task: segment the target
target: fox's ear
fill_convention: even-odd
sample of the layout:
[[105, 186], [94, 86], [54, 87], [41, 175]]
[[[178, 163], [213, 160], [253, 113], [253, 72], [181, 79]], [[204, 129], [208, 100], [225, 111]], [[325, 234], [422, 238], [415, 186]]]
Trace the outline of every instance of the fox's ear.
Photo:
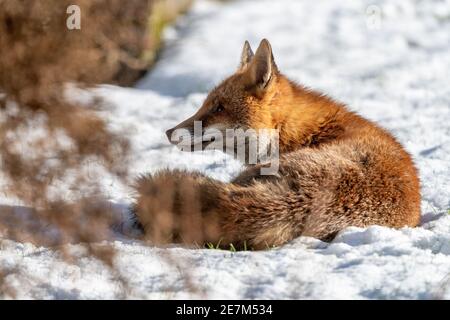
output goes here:
[[241, 55], [241, 58], [238, 70], [242, 70], [247, 67], [251, 60], [254, 55], [253, 51], [252, 50], [248, 41], [246, 40], [243, 47]]
[[275, 63], [272, 51], [271, 46], [267, 39], [263, 39], [260, 44], [254, 56], [248, 69], [249, 74], [248, 75], [249, 85], [255, 87], [259, 90], [263, 90], [267, 88], [268, 85], [273, 77], [278, 71], [277, 67]]

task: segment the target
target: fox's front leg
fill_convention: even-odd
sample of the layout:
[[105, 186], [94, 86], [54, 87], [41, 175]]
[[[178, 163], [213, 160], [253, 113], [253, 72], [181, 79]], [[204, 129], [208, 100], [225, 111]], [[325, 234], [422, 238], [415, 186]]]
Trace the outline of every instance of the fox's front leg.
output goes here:
[[256, 182], [274, 182], [280, 179], [280, 174], [270, 175], [264, 175], [262, 170], [265, 166], [266, 168], [270, 166], [270, 164], [256, 164], [258, 165], [249, 166], [246, 170], [242, 171], [239, 175], [232, 180], [232, 183], [241, 186], [249, 186]]
[[159, 244], [172, 243], [176, 242], [201, 245], [206, 242], [218, 243], [222, 237], [221, 224], [221, 218], [215, 208], [215, 203], [220, 196], [221, 182], [209, 178], [199, 173], [187, 172], [179, 170], [170, 171], [165, 170], [152, 175], [146, 175], [139, 178], [136, 184], [136, 189], [138, 193], [137, 200], [134, 211], [144, 230], [144, 239]]

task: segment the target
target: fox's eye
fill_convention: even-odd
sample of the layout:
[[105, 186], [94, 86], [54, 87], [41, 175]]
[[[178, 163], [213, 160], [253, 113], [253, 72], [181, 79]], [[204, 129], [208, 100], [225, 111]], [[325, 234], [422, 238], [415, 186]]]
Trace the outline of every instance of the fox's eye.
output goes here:
[[213, 112], [216, 113], [221, 112], [225, 109], [224, 108], [222, 104], [218, 104], [220, 105], [216, 106]]

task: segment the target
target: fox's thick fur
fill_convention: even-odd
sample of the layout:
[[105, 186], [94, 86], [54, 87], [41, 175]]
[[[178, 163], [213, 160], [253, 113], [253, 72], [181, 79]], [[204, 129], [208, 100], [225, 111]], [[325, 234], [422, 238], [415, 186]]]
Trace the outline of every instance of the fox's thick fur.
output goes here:
[[279, 173], [274, 176], [260, 176], [261, 164], [249, 167], [229, 183], [221, 183], [202, 174], [176, 170], [160, 172], [140, 178], [137, 184], [138, 197], [135, 211], [147, 237], [157, 242], [175, 242], [194, 243], [207, 242], [248, 246], [257, 249], [281, 245], [300, 235], [315, 237], [327, 241], [332, 240], [337, 232], [348, 226], [366, 227], [373, 224], [397, 228], [417, 225], [420, 220], [420, 195], [418, 174], [411, 158], [393, 136], [373, 123], [350, 111], [343, 105], [326, 96], [307, 89], [290, 81], [278, 71], [268, 40], [263, 40], [254, 55], [246, 41], [238, 71], [211, 92], [202, 107], [195, 115], [168, 131], [168, 135], [178, 128], [191, 128], [194, 120], [202, 120], [205, 127], [229, 128], [270, 128], [279, 130]]

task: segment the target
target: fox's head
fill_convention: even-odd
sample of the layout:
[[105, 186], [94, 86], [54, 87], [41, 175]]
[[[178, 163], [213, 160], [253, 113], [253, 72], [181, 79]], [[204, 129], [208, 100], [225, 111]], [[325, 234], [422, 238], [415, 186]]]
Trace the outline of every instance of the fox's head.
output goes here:
[[[197, 149], [204, 149], [213, 141], [205, 135], [211, 128], [224, 134], [227, 129], [257, 130], [262, 129], [272, 129], [270, 110], [270, 102], [276, 93], [274, 89], [277, 79], [280, 75], [275, 63], [270, 43], [265, 38], [260, 44], [256, 52], [253, 52], [248, 42], [244, 43], [239, 66], [235, 73], [226, 79], [209, 93], [201, 108], [191, 117], [185, 120], [176, 126], [166, 131], [169, 141], [174, 144], [180, 143], [176, 133], [182, 131], [189, 134], [191, 138], [190, 142], [192, 147], [202, 147]], [[195, 124], [201, 123], [201, 131], [195, 130]]]

